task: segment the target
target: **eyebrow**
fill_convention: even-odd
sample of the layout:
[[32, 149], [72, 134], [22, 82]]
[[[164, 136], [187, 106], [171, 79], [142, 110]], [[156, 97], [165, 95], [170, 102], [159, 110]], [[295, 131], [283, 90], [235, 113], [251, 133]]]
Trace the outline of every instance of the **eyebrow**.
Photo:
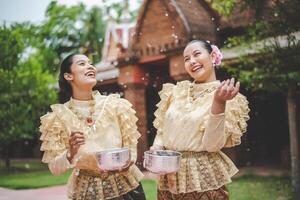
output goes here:
[[193, 51], [192, 54], [193, 54], [198, 51], [200, 52], [201, 51], [197, 49]]
[[[201, 51], [197, 49], [193, 51], [192, 54], [193, 54], [198, 51], [198, 52], [202, 52]], [[183, 57], [185, 58], [190, 57], [187, 55], [185, 56]]]
[[91, 62], [88, 60], [79, 60], [74, 63], [85, 62]]

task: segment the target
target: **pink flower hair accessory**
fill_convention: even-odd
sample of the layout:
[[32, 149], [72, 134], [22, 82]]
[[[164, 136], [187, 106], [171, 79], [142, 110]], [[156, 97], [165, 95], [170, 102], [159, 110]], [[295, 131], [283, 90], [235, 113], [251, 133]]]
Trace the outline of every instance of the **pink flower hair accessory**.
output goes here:
[[221, 62], [223, 58], [223, 55], [219, 49], [216, 45], [211, 45], [212, 49], [212, 52], [214, 52], [216, 56], [216, 58], [214, 64], [217, 66], [221, 65]]

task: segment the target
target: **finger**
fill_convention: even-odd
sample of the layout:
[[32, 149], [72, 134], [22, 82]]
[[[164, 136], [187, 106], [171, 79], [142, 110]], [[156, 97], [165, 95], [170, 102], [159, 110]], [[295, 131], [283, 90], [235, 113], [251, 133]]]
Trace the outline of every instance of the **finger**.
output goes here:
[[73, 141], [69, 144], [74, 148], [77, 146], [80, 146], [86, 143], [84, 142], [86, 141]]
[[219, 84], [218, 88], [220, 88], [224, 85], [226, 81], [223, 81]]
[[124, 169], [122, 168], [118, 168], [117, 171], [120, 172]]
[[125, 168], [125, 169], [129, 169], [130, 166], [134, 164], [134, 161], [130, 160], [132, 161], [129, 161]]
[[76, 132], [71, 132], [70, 137], [74, 135]]
[[231, 93], [232, 97], [236, 96], [239, 91], [240, 87], [240, 82], [237, 82], [235, 87], [233, 91]]
[[230, 78], [232, 79], [227, 79], [226, 82], [225, 86], [222, 88], [225, 90], [223, 95], [224, 95], [225, 98], [229, 96], [230, 96], [230, 95], [234, 88], [234, 78]]
[[73, 141], [74, 141], [78, 139], [83, 140], [86, 138], [84, 136], [80, 136], [74, 135], [74, 136], [69, 139]]
[[226, 86], [229, 86], [230, 83], [230, 79], [227, 79], [225, 83]]
[[228, 86], [227, 85], [227, 80], [224, 85], [223, 85], [221, 89], [220, 87], [219, 96], [222, 97], [226, 95]]
[[80, 141], [76, 142], [75, 140], [74, 145], [81, 145], [85, 144], [85, 141]]
[[83, 135], [83, 133], [78, 131], [74, 131], [72, 132], [71, 132], [70, 136], [77, 135]]
[[84, 142], [86, 140], [83, 138], [77, 138], [74, 140], [76, 143], [80, 142]]
[[86, 139], [83, 137], [74, 137], [76, 136], [69, 138], [69, 143], [75, 144], [74, 143], [77, 141], [81, 141]]
[[74, 137], [84, 137], [84, 134], [80, 132], [78, 132], [73, 135], [71, 136]]
[[235, 88], [233, 84], [232, 85], [230, 81], [230, 85], [226, 88], [226, 92], [225, 96], [228, 97], [230, 97]]
[[230, 80], [229, 86], [233, 88], [234, 86], [235, 80], [236, 79], [232, 78]]
[[70, 134], [71, 138], [73, 136], [80, 136], [83, 135], [81, 136], [85, 135], [81, 132], [71, 132], [71, 136]]
[[107, 171], [99, 167], [99, 172], [104, 173], [108, 172]]

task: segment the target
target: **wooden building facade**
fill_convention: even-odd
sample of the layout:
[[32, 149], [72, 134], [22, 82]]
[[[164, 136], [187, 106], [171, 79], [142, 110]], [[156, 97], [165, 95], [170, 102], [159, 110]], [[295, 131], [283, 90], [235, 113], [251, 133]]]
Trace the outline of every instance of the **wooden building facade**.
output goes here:
[[[256, 11], [248, 9], [241, 12], [239, 7], [235, 9], [230, 17], [223, 17], [213, 10], [208, 2], [204, 0], [145, 0], [141, 7], [135, 24], [130, 22], [127, 9], [124, 11], [120, 25], [112, 21], [108, 25], [103, 52], [103, 60], [97, 66], [98, 72], [97, 76], [98, 82], [96, 88], [103, 93], [112, 93], [117, 92], [121, 94], [132, 103], [139, 119], [138, 126], [141, 137], [138, 144], [138, 161], [142, 161], [143, 154], [152, 144], [156, 131], [152, 124], [154, 117], [153, 113], [159, 100], [158, 93], [164, 83], [169, 82], [173, 83], [190, 78], [185, 71], [182, 53], [186, 44], [193, 39], [202, 39], [207, 40], [222, 47], [226, 38], [243, 33], [243, 28], [253, 21], [266, 10], [269, 5], [268, 1], [263, 1]], [[288, 148], [288, 131], [284, 97], [276, 96], [270, 105], [265, 105], [272, 97], [268, 97], [264, 100], [258, 99], [255, 94], [242, 89], [241, 93], [245, 94], [249, 99], [252, 112], [248, 131], [243, 138], [244, 143], [240, 147], [225, 151], [240, 165], [280, 165], [287, 162], [289, 157]], [[279, 108], [275, 115], [269, 114], [272, 109], [271, 104]], [[234, 58], [228, 54], [224, 61], [231, 62]], [[227, 74], [221, 70], [220, 79], [226, 78]]]

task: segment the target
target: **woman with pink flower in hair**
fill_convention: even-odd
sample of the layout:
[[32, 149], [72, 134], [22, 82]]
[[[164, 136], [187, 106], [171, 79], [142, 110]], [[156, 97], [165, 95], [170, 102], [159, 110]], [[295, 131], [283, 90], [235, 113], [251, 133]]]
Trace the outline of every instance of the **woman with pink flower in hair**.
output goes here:
[[193, 78], [193, 82], [187, 81], [183, 81], [179, 82], [175, 85], [168, 83], [163, 85], [162, 91], [159, 93], [161, 100], [157, 105], [159, 107], [155, 113], [154, 125], [157, 129], [157, 134], [151, 150], [165, 149], [178, 151], [182, 153], [182, 157], [179, 170], [177, 173], [161, 175], [158, 186], [158, 200], [225, 200], [229, 199], [229, 193], [225, 186], [231, 181], [231, 177], [239, 171], [234, 164], [221, 150], [223, 147], [232, 147], [240, 144], [242, 135], [246, 130], [249, 110], [247, 101], [245, 97], [239, 93], [240, 83], [236, 82], [234, 78], [222, 81], [217, 80], [215, 72], [215, 67], [221, 64], [222, 55], [219, 49], [215, 46], [203, 40], [194, 40], [187, 45], [183, 52], [185, 69], [189, 75]]

